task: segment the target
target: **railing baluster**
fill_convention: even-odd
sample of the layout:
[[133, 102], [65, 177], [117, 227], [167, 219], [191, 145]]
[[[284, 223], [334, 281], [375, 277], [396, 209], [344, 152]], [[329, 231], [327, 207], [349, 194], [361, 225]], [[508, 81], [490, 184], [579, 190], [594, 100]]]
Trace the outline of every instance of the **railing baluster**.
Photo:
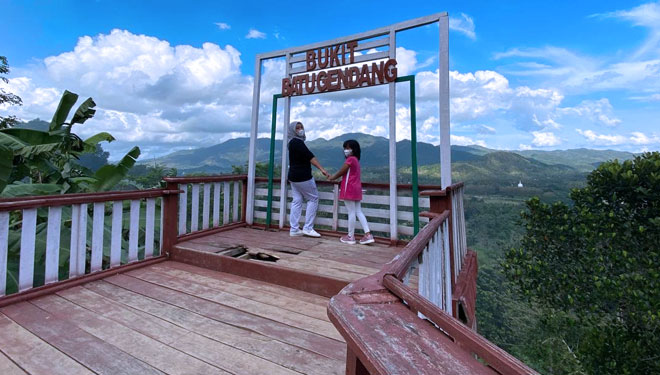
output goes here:
[[188, 187], [187, 183], [185, 183], [180, 185], [180, 189], [183, 192], [179, 194], [179, 235], [183, 235], [183, 234], [187, 233], [187, 203]]
[[8, 264], [8, 245], [9, 223], [9, 212], [0, 212], [0, 296], [4, 296], [6, 292], [7, 262]]
[[37, 208], [23, 209], [21, 237], [19, 268], [19, 291], [23, 291], [32, 288], [34, 276], [34, 266], [36, 230]]
[[70, 240], [69, 263], [69, 278], [77, 276], [77, 269], [78, 247], [78, 241], [80, 226], [79, 222], [80, 220], [80, 204], [73, 204], [71, 210], [71, 235]]
[[209, 227], [210, 200], [210, 189], [211, 185], [207, 183], [204, 183], [203, 188], [203, 198], [202, 221], [202, 229], [208, 229]]
[[213, 226], [215, 227], [219, 226], [220, 208], [220, 194], [221, 184], [219, 183], [214, 183], [213, 186]]
[[333, 218], [332, 229], [333, 231], [337, 231], [338, 227], [339, 213], [339, 185], [335, 184], [334, 186], [333, 184], [333, 205], [332, 212]]
[[164, 214], [165, 198], [161, 196], [160, 201], [160, 212], [159, 231], [160, 229], [159, 237], [159, 241], [158, 254], [161, 255], [163, 254], [163, 240], [164, 224], [163, 217], [164, 219]]
[[448, 223], [449, 222], [445, 221], [442, 226], [442, 233], [445, 252], [444, 250], [445, 258], [444, 281], [445, 289], [444, 291], [446, 304], [445, 311], [450, 315], [452, 315], [452, 283], [450, 269], [450, 262], [449, 253], [450, 249], [449, 242], [449, 232]]
[[233, 217], [232, 221], [234, 222], [238, 222], [239, 218], [239, 203], [240, 185], [239, 181], [234, 181], [233, 192]]
[[90, 272], [95, 272], [102, 269], [103, 242], [104, 232], [104, 218], [105, 202], [98, 202], [93, 204], [93, 220], [92, 243], [92, 247], [90, 267]]
[[60, 250], [60, 240], [62, 208], [61, 206], [54, 206], [49, 208], [47, 228], [46, 254], [45, 263], [45, 284], [49, 284], [58, 281], [59, 256]]
[[199, 190], [200, 184], [196, 183], [192, 184], [191, 211], [191, 232], [194, 232], [198, 230], [199, 220]]
[[120, 265], [121, 259], [122, 232], [123, 220], [123, 201], [114, 201], [113, 204], [112, 223], [111, 236], [110, 264], [110, 267], [114, 267]]
[[145, 252], [144, 259], [150, 258], [153, 256], [154, 244], [154, 237], [155, 215], [155, 208], [156, 198], [148, 198], [146, 201], [146, 209], [145, 232]]
[[131, 200], [130, 205], [129, 237], [128, 262], [138, 261], [138, 246], [139, 230], [140, 208], [140, 200]]
[[230, 186], [229, 182], [224, 182], [223, 187], [223, 199], [224, 197], [223, 206], [223, 225], [225, 225], [229, 223], [229, 213], [230, 191]]
[[77, 276], [83, 275], [85, 272], [86, 250], [87, 228], [87, 206], [86, 202], [81, 204], [74, 204], [72, 207], [72, 228], [71, 232], [69, 277], [71, 278]]

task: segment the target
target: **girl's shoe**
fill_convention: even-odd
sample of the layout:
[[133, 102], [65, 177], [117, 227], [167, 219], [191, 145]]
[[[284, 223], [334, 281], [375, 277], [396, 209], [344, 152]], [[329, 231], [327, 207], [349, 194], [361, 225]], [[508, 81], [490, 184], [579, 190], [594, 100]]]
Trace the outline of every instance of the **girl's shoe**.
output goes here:
[[347, 244], [356, 244], [356, 241], [354, 236], [344, 235], [346, 236], [342, 236], [340, 239], [341, 242]]
[[367, 244], [374, 243], [375, 241], [372, 234], [370, 233], [369, 233], [365, 235], [360, 239], [359, 243], [365, 245], [363, 244]]

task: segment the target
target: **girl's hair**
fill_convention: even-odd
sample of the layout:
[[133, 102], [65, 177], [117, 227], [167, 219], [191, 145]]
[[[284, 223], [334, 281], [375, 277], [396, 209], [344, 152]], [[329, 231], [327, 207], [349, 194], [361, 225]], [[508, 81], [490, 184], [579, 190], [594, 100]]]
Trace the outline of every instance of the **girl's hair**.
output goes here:
[[359, 143], [355, 140], [350, 139], [352, 140], [346, 140], [343, 144], [343, 148], [350, 148], [352, 151], [352, 156], [354, 156], [359, 160], [360, 160], [361, 152]]

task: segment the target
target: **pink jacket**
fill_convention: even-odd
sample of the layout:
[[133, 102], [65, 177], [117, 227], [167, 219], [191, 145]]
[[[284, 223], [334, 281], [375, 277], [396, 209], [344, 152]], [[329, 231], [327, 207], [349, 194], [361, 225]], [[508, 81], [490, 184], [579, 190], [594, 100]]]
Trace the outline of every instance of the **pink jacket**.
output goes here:
[[349, 170], [347, 172], [342, 178], [340, 186], [340, 190], [339, 199], [343, 200], [362, 201], [362, 195], [361, 174], [359, 160], [354, 156], [349, 156], [345, 162], [349, 166]]

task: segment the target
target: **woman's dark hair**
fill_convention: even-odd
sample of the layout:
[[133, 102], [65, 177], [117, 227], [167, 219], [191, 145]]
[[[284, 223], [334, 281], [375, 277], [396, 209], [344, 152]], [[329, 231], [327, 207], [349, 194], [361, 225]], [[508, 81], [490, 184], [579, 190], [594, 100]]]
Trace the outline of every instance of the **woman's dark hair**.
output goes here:
[[343, 144], [342, 148], [350, 148], [352, 151], [352, 155], [356, 157], [360, 161], [361, 151], [359, 143], [355, 140], [350, 139], [352, 140], [346, 140]]

